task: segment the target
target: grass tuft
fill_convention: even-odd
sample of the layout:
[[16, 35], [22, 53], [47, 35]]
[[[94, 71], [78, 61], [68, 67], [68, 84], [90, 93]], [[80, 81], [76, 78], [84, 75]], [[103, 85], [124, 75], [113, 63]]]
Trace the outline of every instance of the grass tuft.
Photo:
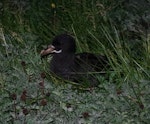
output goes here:
[[[99, 1], [95, 0], [88, 0], [52, 1], [46, 0], [42, 1], [36, 0], [31, 1], [9, 0], [6, 1], [2, 0], [0, 3], [0, 59], [0, 123], [61, 123], [69, 124], [74, 123], [143, 123], [149, 123], [150, 111], [150, 96], [149, 98], [150, 90], [150, 63], [149, 65], [150, 58], [149, 15], [149, 1], [117, 1], [103, 0]], [[39, 54], [43, 46], [51, 43], [54, 36], [65, 32], [70, 34], [76, 39], [77, 47], [77, 52], [90, 52], [105, 55], [108, 57], [111, 68], [111, 70], [107, 72], [108, 78], [107, 80], [99, 74], [96, 75], [100, 83], [96, 88], [86, 88], [72, 82], [65, 81], [54, 76], [49, 73], [49, 62], [50, 58], [42, 60]]]

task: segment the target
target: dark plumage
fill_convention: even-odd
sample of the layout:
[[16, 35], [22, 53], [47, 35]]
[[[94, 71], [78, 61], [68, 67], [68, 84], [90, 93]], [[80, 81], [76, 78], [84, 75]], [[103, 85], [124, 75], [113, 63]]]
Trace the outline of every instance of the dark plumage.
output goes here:
[[62, 34], [55, 37], [52, 43], [52, 45], [49, 45], [47, 49], [41, 51], [41, 55], [42, 57], [48, 55], [48, 54], [52, 54], [52, 59], [50, 63], [50, 70], [55, 74], [61, 77], [62, 78], [79, 83], [83, 84], [86, 83], [87, 85], [94, 86], [98, 84], [98, 81], [95, 76], [95, 73], [105, 71], [108, 66], [108, 61], [106, 56], [96, 55], [95, 55], [91, 53], [81, 53], [75, 54], [76, 50], [76, 46], [74, 38], [69, 35], [65, 34]]

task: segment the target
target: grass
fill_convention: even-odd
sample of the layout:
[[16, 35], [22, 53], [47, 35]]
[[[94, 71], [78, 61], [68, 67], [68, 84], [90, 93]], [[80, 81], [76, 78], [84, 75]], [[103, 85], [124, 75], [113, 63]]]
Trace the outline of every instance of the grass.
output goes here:
[[[126, 123], [130, 124], [134, 123], [145, 124], [149, 123], [150, 119], [150, 89], [150, 67], [149, 63], [150, 59], [150, 42], [148, 29], [143, 27], [148, 24], [148, 16], [143, 17], [147, 9], [145, 6], [145, 11], [141, 9], [141, 13], [134, 13], [136, 9], [132, 12], [128, 12], [128, 7], [124, 1], [119, 2], [114, 0], [114, 1], [104, 0], [98, 1], [94, 0], [60, 1], [55, 2], [33, 0], [32, 2], [28, 1], [21, 1], [15, 0], [13, 1], [4, 1], [0, 2], [0, 6], [2, 9], [0, 11], [2, 17], [0, 24], [0, 52], [0, 115], [0, 123], [32, 123], [54, 123], [58, 124], [64, 123], [69, 124], [76, 123], [93, 124], [114, 123], [112, 124]], [[108, 72], [109, 77], [107, 80], [99, 75], [100, 85], [93, 89], [84, 89], [80, 86], [76, 87], [75, 84], [58, 79], [49, 74], [48, 63], [50, 58], [41, 60], [39, 53], [43, 46], [49, 44], [55, 35], [63, 32], [67, 32], [73, 35], [76, 40], [77, 46], [77, 52], [83, 52], [83, 51], [107, 55], [112, 69], [113, 71]], [[138, 21], [140, 15], [145, 21], [144, 25]], [[140, 32], [135, 31], [131, 31], [129, 27], [133, 29], [139, 28]], [[129, 24], [135, 24], [134, 19], [140, 24], [134, 26]], [[134, 3], [129, 3], [130, 8]]]

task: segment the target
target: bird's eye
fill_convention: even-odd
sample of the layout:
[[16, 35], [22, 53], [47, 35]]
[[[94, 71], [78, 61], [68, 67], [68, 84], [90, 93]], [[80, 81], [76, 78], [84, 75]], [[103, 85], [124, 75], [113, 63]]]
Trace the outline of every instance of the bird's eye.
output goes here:
[[60, 46], [61, 44], [61, 43], [57, 41], [53, 41], [52, 45], [56, 46]]
[[54, 40], [52, 44], [55, 48], [55, 50], [60, 50], [62, 46], [60, 42], [58, 40]]

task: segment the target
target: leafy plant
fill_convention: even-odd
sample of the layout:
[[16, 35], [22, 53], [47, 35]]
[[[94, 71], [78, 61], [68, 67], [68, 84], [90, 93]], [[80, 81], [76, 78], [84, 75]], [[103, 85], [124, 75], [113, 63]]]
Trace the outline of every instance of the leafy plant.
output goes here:
[[[150, 59], [149, 18], [149, 1], [133, 0], [127, 1], [123, 0], [119, 2], [115, 0], [110, 1], [108, 0], [103, 1], [91, 0], [50, 1], [48, 0], [43, 1], [35, 0], [31, 1], [9, 0], [6, 1], [2, 0], [0, 3], [0, 27], [0, 78], [0, 123], [69, 123], [115, 123], [141, 123], [145, 124], [150, 122], [150, 104], [150, 89], [150, 67], [149, 63]], [[77, 52], [81, 52], [83, 51], [103, 54], [107, 55], [112, 70], [108, 71], [108, 79], [98, 76], [100, 83], [98, 87], [85, 89], [70, 82], [66, 82], [62, 79], [58, 79], [49, 73], [49, 61], [50, 57], [47, 59], [41, 60], [39, 53], [41, 48], [50, 43], [55, 34], [63, 33], [61, 32], [67, 32], [75, 37], [77, 45]]]

